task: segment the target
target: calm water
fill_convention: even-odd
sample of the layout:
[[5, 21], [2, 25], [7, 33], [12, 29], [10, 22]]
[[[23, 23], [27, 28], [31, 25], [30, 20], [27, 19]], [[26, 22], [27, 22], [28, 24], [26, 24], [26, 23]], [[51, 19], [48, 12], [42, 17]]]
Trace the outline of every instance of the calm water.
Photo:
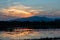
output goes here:
[[60, 29], [15, 29], [11, 32], [4, 31], [0, 31], [0, 39], [5, 40], [10, 40], [15, 39], [13, 40], [24, 39], [37, 39], [49, 37], [48, 38], [60, 37]]

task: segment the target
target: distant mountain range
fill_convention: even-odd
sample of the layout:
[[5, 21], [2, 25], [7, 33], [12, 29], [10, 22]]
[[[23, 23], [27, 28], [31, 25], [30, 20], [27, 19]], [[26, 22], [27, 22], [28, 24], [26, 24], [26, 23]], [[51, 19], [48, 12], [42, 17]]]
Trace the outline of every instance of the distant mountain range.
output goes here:
[[16, 18], [18, 19], [10, 20], [11, 21], [23, 21], [21, 22], [26, 21], [34, 22], [35, 21], [36, 22], [47, 21], [45, 22], [50, 21], [54, 21], [56, 19], [52, 18], [44, 17], [35, 16], [31, 16], [33, 17], [23, 18]]

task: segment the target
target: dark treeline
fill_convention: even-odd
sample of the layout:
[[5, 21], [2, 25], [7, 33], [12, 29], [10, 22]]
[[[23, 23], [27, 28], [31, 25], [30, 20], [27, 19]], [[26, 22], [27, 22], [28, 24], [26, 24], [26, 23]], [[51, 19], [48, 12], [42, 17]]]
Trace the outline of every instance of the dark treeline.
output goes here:
[[[56, 38], [57, 37], [53, 38], [50, 38], [46, 37], [48, 38], [44, 38], [36, 39], [22, 39], [25, 40], [60, 40], [60, 37]], [[16, 39], [19, 40], [23, 40], [21, 39]], [[13, 40], [15, 39], [10, 39]], [[2, 40], [1, 38], [0, 40]]]
[[24, 39], [27, 40], [60, 40], [60, 38], [41, 38], [39, 39]]
[[55, 21], [43, 22], [45, 21], [39, 22], [31, 22], [27, 21], [23, 22], [17, 21], [0, 21], [0, 30], [4, 29], [8, 29], [6, 28], [10, 29], [17, 28], [17, 27], [22, 28], [26, 28], [39, 29], [53, 29], [60, 28], [60, 20], [55, 20]]
[[[53, 38], [50, 38], [46, 37], [48, 38], [44, 38], [36, 39], [22, 39], [25, 40], [60, 40], [60, 37], [56, 38], [57, 37]], [[19, 40], [23, 40], [21, 39], [16, 39]], [[14, 40], [13, 38], [12, 40]], [[1, 39], [0, 38], [0, 40], [1, 40]]]

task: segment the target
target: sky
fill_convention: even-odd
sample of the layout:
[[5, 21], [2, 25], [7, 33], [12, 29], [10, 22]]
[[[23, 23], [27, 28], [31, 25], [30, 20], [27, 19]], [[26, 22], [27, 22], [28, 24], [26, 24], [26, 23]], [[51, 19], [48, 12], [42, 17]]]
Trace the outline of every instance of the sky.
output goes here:
[[8, 20], [18, 18], [24, 18], [34, 16], [42, 16], [55, 17], [60, 17], [60, 0], [0, 0], [0, 20]]

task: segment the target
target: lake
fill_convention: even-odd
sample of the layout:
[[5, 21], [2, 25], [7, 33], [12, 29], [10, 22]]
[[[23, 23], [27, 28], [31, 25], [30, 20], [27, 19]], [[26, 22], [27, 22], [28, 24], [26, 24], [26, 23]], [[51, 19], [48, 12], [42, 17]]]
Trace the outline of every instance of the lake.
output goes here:
[[60, 37], [60, 29], [21, 29], [17, 28], [19, 29], [14, 29], [14, 30], [10, 32], [8, 31], [0, 31], [0, 39], [5, 40], [17, 40], [22, 39], [20, 40], [27, 39], [36, 39], [45, 38], [49, 37], [48, 38]]

